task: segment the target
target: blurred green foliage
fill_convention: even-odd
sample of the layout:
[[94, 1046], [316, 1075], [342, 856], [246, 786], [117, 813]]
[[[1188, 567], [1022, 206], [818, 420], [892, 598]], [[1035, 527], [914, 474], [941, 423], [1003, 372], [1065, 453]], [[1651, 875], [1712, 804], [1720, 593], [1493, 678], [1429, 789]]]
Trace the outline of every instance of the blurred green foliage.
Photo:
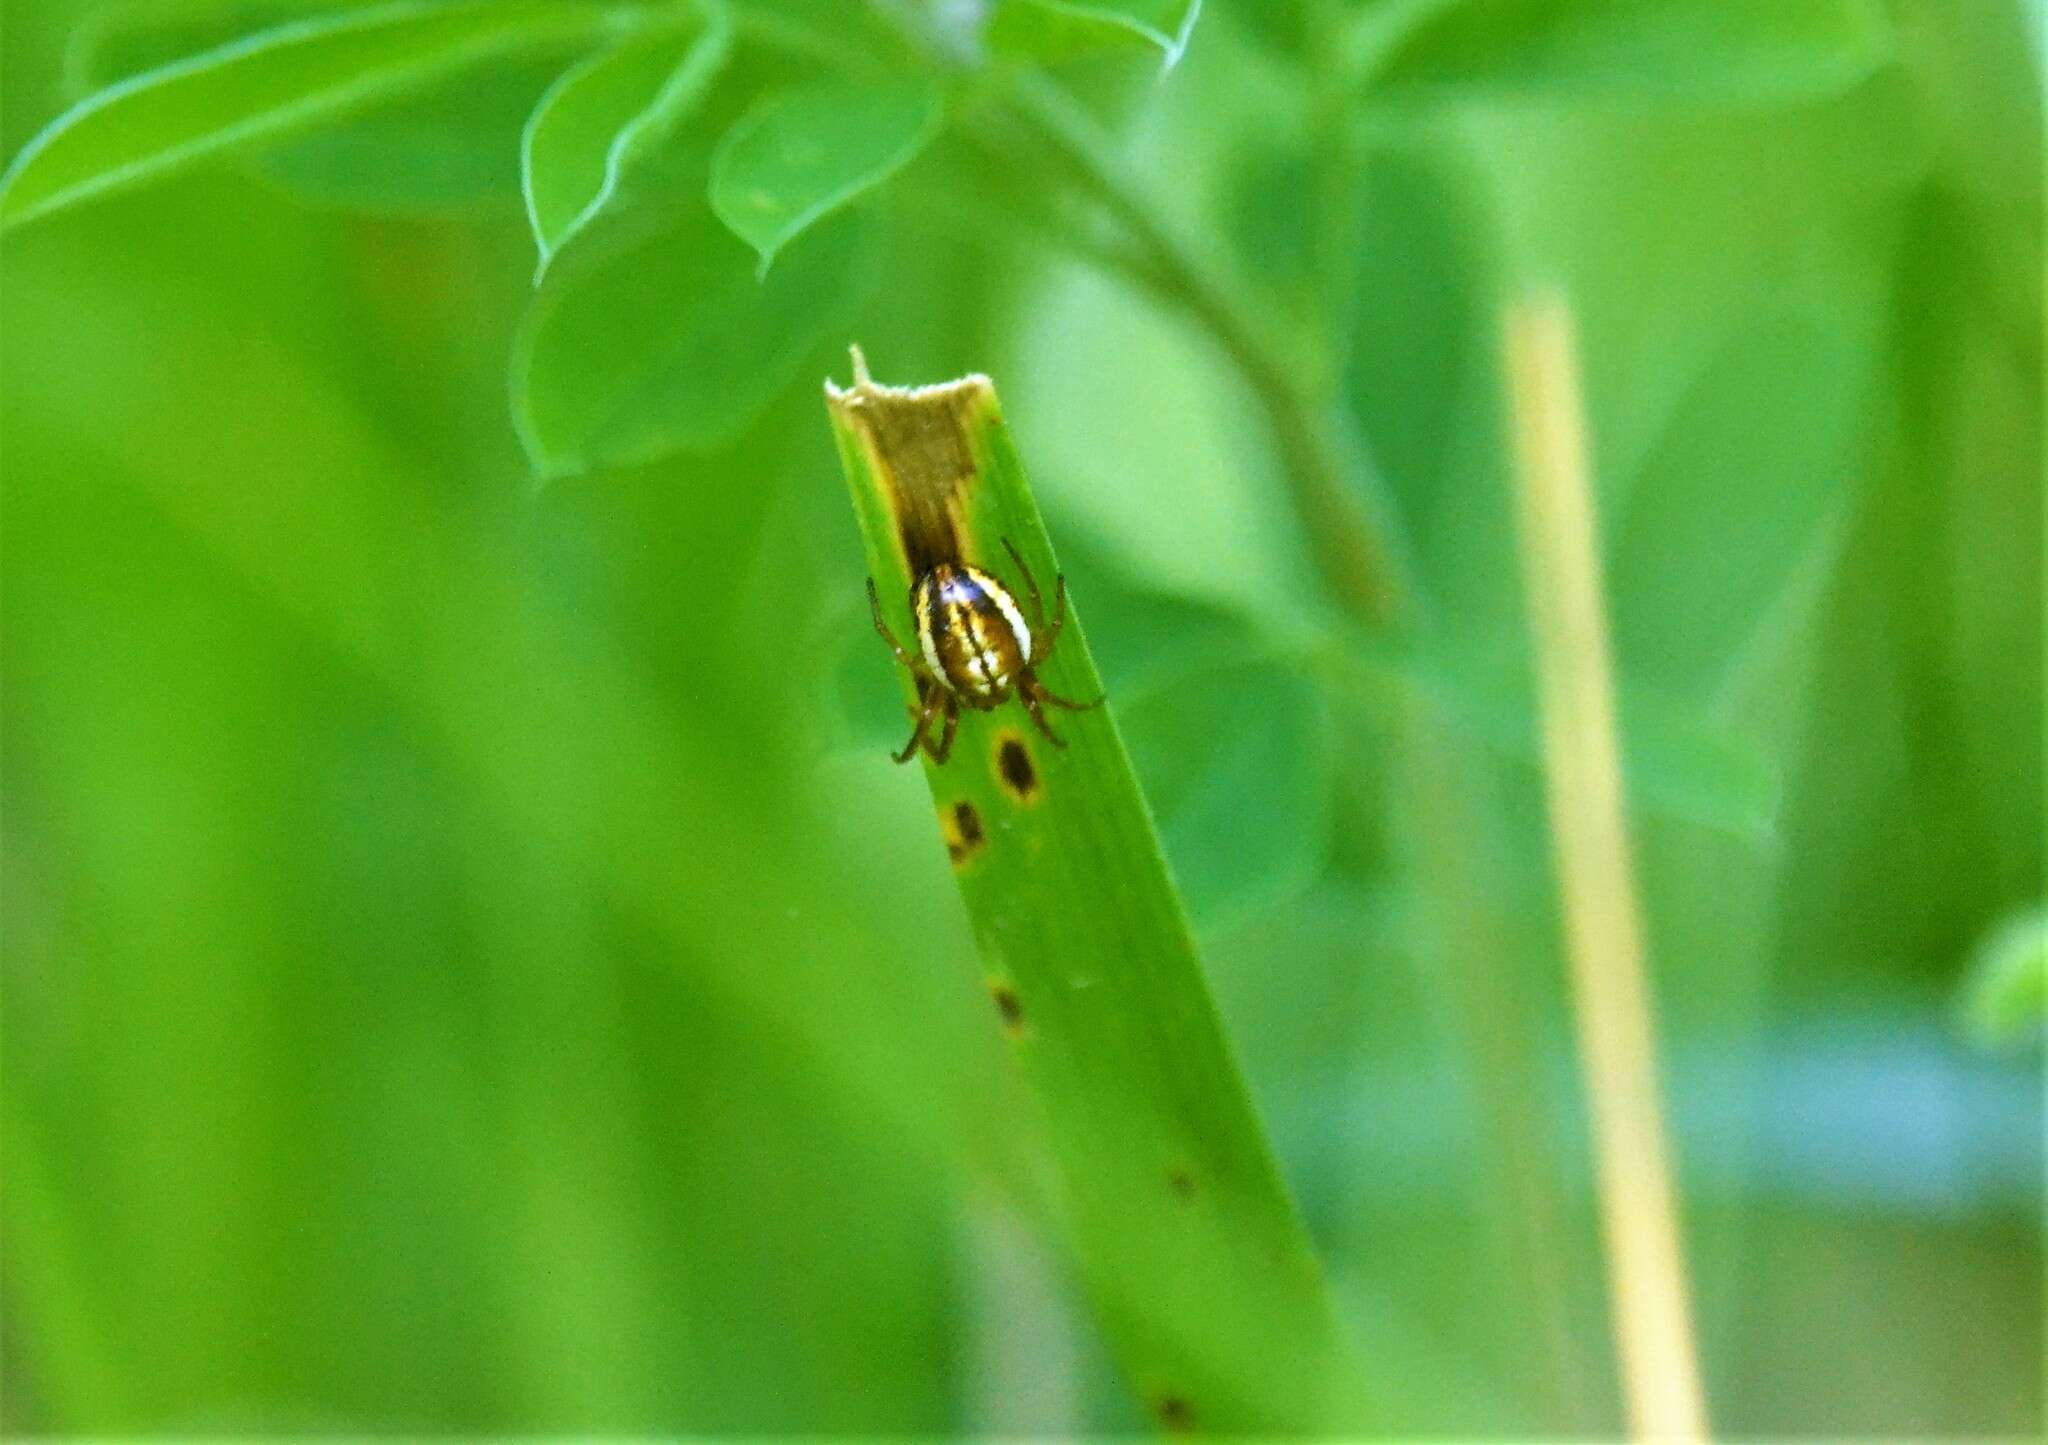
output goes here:
[[[2039, 1434], [2042, 1428], [2041, 1024], [1999, 1002], [2000, 1051], [1956, 1025], [1974, 954], [2042, 900], [2042, 8], [2032, 0], [1209, 0], [1169, 70], [1192, 6], [1007, 0], [997, 6], [815, 0], [649, 8], [14, 0], [0, 57], [0, 150], [16, 161], [0, 220], [103, 190], [7, 230], [0, 279], [1, 715], [0, 1422], [33, 1431], [1109, 1430], [1142, 1423], [1071, 1280], [1038, 1125], [1007, 1065], [921, 780], [886, 763], [900, 720], [816, 388], [855, 337], [892, 379], [994, 374], [1193, 912], [1230, 1032], [1394, 1426], [1429, 1433], [1612, 1431], [1615, 1399], [1538, 781], [1500, 398], [1499, 307], [1533, 278], [1563, 283], [1583, 334], [1635, 829], [1710, 1405], [1724, 1433]], [[1352, 625], [1317, 570], [1281, 414], [1313, 428], [1389, 539], [1413, 607], [1398, 630]], [[745, 174], [735, 128], [786, 124], [852, 84], [937, 87], [945, 122], [867, 151]], [[1011, 102], [1047, 75], [1104, 129], [1133, 214], [1185, 248], [1175, 274]], [[36, 132], [90, 90], [277, 23], [298, 39], [255, 71], [197, 70], [20, 161]], [[709, 203], [713, 168], [777, 219], [769, 268]], [[558, 133], [527, 122], [573, 70], [586, 84]], [[337, 34], [402, 88], [353, 88]]]

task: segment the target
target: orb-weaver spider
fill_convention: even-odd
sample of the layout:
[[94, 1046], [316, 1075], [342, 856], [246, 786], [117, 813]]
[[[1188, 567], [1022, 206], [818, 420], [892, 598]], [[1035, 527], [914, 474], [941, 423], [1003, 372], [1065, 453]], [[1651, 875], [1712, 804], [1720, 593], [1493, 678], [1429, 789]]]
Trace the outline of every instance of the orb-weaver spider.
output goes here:
[[[950, 754], [962, 706], [990, 712], [1014, 692], [1040, 731], [1058, 748], [1066, 746], [1045, 718], [1045, 705], [1081, 712], [1101, 705], [1102, 698], [1081, 704], [1052, 693], [1038, 680], [1037, 670], [1051, 655], [1067, 617], [1064, 574], [1056, 578], [1054, 615], [1047, 625], [1038, 584], [1017, 550], [1006, 537], [1002, 543], [1026, 584], [1030, 619], [1007, 588], [987, 571], [961, 562], [940, 562], [922, 574], [909, 590], [920, 655], [902, 647], [884, 621], [873, 577], [867, 583], [875, 628], [918, 685], [912, 737], [893, 760], [906, 763], [922, 746], [935, 763], [943, 764]], [[937, 742], [929, 735], [933, 720], [944, 718]]]

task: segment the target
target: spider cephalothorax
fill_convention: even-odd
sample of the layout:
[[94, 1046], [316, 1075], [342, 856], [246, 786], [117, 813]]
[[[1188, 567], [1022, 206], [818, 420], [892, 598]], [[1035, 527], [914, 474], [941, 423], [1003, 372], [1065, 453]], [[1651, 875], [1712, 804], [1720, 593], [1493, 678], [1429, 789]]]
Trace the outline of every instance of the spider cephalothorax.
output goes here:
[[[1036, 581], [1012, 544], [1003, 542], [1025, 583], [1029, 610], [992, 574], [962, 562], [938, 562], [914, 581], [909, 598], [918, 644], [917, 654], [901, 646], [884, 621], [872, 577], [868, 586], [875, 627], [916, 681], [919, 699], [911, 739], [894, 758], [905, 763], [923, 746], [935, 762], [944, 763], [950, 752], [962, 706], [991, 711], [1014, 693], [1039, 728], [1055, 746], [1065, 746], [1046, 721], [1044, 706], [1085, 711], [1101, 702], [1075, 703], [1052, 693], [1037, 680], [1036, 669], [1049, 658], [1065, 622], [1066, 600], [1064, 576], [1056, 578], [1053, 618], [1047, 623]], [[936, 718], [943, 718], [941, 734], [935, 743], [928, 730]]]

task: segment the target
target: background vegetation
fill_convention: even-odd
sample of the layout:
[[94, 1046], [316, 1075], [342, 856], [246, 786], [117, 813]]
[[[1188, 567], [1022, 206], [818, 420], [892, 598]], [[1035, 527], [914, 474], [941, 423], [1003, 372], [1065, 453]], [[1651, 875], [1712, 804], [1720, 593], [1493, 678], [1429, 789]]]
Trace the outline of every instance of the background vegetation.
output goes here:
[[[857, 536], [817, 388], [857, 337], [885, 380], [993, 374], [1197, 928], [1225, 1021], [1390, 1427], [1415, 1432], [1613, 1432], [1619, 1421], [1539, 779], [1498, 352], [1502, 306], [1535, 279], [1563, 285], [1583, 337], [1635, 835], [1709, 1407], [1725, 1433], [2039, 1434], [2042, 1422], [2042, 81], [2048, 28], [2030, 0], [1212, 0], [1184, 38], [1182, 4], [733, 3], [722, 7], [495, 6], [316, 63], [293, 83], [332, 102], [297, 130], [251, 126], [159, 184], [63, 204], [112, 150], [47, 148], [4, 198], [1, 543], [1, 1419], [10, 1430], [1116, 1430], [1145, 1423], [1073, 1278], [1038, 1120], [1008, 1061], [921, 778], [886, 761], [903, 727], [892, 666], [867, 627]], [[0, 147], [9, 157], [80, 95], [314, 5], [11, 0], [0, 66]], [[255, 92], [216, 88], [123, 120], [118, 144], [164, 157]], [[852, 201], [813, 225], [768, 201], [835, 183]], [[1386, 548], [1366, 586], [1331, 539], [1356, 524]]]

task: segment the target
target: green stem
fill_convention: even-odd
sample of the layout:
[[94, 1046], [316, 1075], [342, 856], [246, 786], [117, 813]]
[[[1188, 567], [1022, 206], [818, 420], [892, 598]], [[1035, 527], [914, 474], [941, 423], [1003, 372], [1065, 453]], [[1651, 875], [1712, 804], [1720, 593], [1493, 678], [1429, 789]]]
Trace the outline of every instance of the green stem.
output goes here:
[[[1060, 711], [1058, 744], [1015, 709], [950, 715], [924, 769], [975, 936], [994, 1014], [1041, 1109], [1079, 1276], [1130, 1382], [1165, 1429], [1233, 1435], [1354, 1435], [1374, 1418], [1350, 1344], [1207, 987], [1195, 944], [1109, 705]], [[885, 632], [913, 635], [907, 599], [923, 553], [995, 558], [1015, 546], [1016, 576], [1054, 577], [1056, 567], [1031, 491], [986, 377], [907, 389], [876, 386], [856, 355], [854, 386], [826, 394], [872, 576], [879, 584], [878, 621]], [[1102, 696], [1078, 606], [1043, 661], [1050, 690], [1071, 698]], [[923, 706], [934, 693], [901, 649], [905, 704]]]
[[1230, 284], [1207, 264], [1120, 167], [1092, 119], [1060, 89], [1033, 73], [1014, 75], [1008, 90], [1009, 109], [1085, 191], [1129, 233], [1146, 260], [1135, 277], [1177, 305], [1206, 330], [1237, 367], [1268, 419], [1298, 511], [1326, 579], [1347, 610], [1371, 624], [1388, 625], [1402, 619], [1410, 602], [1383, 527], [1374, 523], [1325, 408], [1302, 387], [1280, 344]]
[[1333, 320], [1331, 374], [1342, 375], [1350, 355], [1352, 317], [1357, 294], [1360, 155], [1354, 118], [1358, 91], [1348, 64], [1345, 41], [1351, 14], [1338, 0], [1319, 0], [1309, 14], [1314, 32], [1309, 91], [1309, 121], [1313, 162], [1312, 181], [1313, 258], [1319, 298], [1325, 314]]

